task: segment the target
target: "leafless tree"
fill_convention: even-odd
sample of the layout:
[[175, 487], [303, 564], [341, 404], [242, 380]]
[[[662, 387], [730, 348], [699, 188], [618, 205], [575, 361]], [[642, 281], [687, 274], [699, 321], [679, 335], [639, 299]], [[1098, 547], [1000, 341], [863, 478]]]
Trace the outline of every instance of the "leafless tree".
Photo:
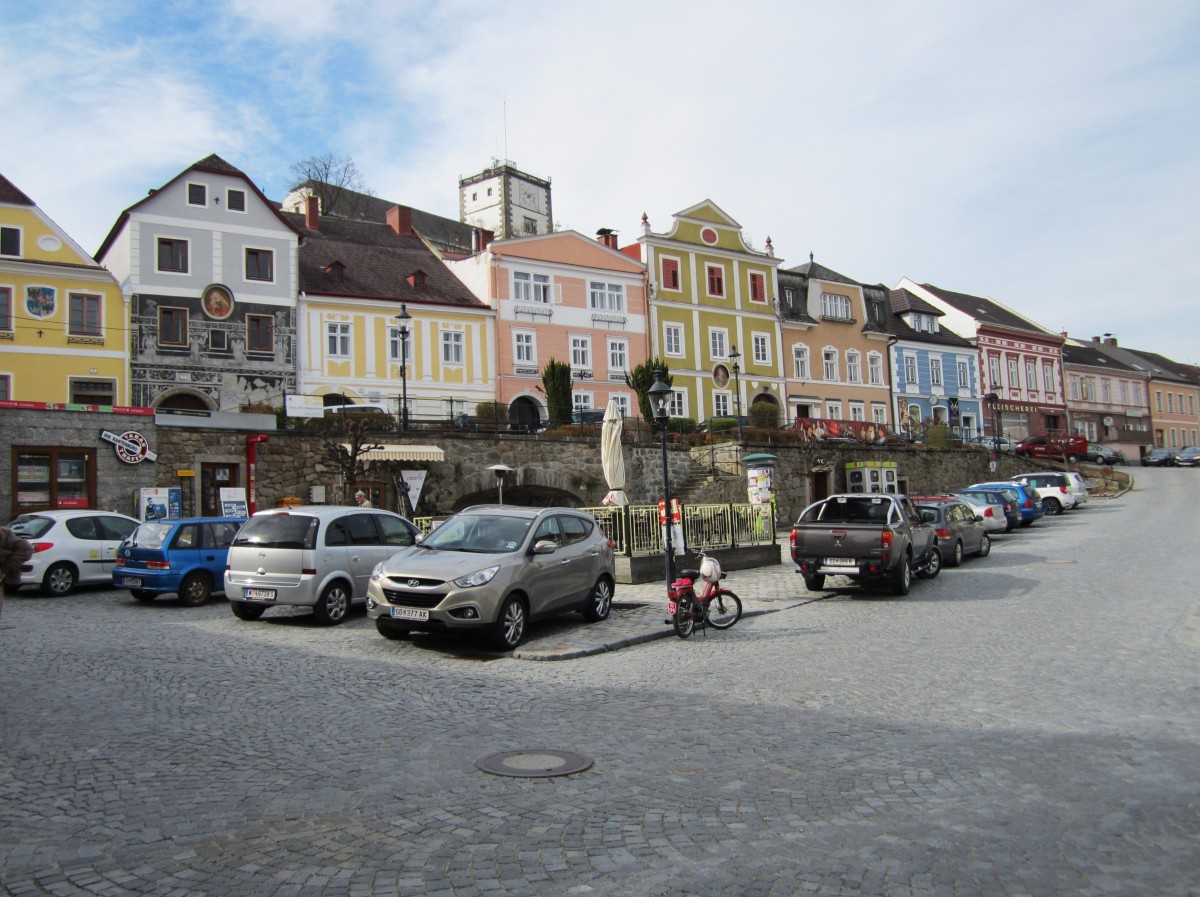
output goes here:
[[307, 189], [319, 199], [321, 215], [354, 219], [363, 217], [366, 211], [367, 200], [375, 194], [364, 183], [362, 175], [351, 157], [337, 158], [331, 152], [298, 161], [291, 166], [292, 182], [290, 190]]
[[329, 432], [323, 447], [325, 457], [337, 467], [346, 485], [346, 496], [352, 496], [360, 480], [366, 477], [365, 455], [370, 451], [381, 449], [383, 445], [373, 440], [370, 435], [376, 429], [373, 421], [367, 419], [376, 415], [365, 415], [360, 418], [346, 420], [338, 427]]

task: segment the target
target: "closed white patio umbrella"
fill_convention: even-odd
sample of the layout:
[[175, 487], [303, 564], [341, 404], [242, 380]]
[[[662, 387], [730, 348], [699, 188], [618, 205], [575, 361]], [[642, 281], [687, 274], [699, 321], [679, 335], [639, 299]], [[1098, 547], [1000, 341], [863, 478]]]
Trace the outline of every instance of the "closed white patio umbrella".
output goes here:
[[626, 479], [625, 467], [621, 439], [623, 420], [618, 403], [613, 398], [607, 406], [603, 421], [601, 435], [601, 463], [609, 491], [602, 503], [622, 506], [628, 505], [628, 499], [624, 491]]

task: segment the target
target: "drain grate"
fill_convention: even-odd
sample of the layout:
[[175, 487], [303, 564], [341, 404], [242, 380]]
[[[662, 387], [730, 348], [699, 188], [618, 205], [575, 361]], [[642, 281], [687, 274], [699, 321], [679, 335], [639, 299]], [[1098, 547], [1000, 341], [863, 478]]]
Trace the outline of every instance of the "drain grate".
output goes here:
[[476, 762], [477, 769], [491, 774], [518, 777], [549, 777], [569, 775], [590, 769], [594, 763], [592, 759], [573, 752], [548, 749], [528, 749], [501, 752], [482, 758]]
[[1043, 563], [1049, 564], [1068, 565], [1077, 563], [1077, 561], [1073, 559], [1045, 559]]

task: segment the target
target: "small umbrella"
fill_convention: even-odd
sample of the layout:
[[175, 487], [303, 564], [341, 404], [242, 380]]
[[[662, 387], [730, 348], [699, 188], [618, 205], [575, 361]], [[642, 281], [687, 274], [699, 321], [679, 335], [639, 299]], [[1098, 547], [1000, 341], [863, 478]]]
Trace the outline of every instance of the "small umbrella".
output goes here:
[[601, 436], [601, 462], [605, 478], [610, 490], [604, 499], [604, 504], [623, 506], [629, 503], [624, 491], [626, 476], [621, 440], [623, 420], [617, 401], [613, 398], [608, 404], [603, 420]]

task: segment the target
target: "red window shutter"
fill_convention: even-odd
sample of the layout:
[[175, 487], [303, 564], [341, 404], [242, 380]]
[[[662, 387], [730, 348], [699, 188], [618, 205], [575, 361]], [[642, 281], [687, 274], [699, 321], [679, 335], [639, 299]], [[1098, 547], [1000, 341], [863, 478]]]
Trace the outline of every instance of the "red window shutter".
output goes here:
[[711, 296], [723, 296], [723, 272], [721, 268], [710, 267], [708, 270], [708, 291]]
[[664, 258], [662, 261], [662, 281], [664, 288], [676, 290], [679, 289], [679, 264], [677, 260]]
[[765, 284], [763, 275], [752, 273], [750, 276], [750, 292], [752, 301], [764, 301], [765, 295]]

